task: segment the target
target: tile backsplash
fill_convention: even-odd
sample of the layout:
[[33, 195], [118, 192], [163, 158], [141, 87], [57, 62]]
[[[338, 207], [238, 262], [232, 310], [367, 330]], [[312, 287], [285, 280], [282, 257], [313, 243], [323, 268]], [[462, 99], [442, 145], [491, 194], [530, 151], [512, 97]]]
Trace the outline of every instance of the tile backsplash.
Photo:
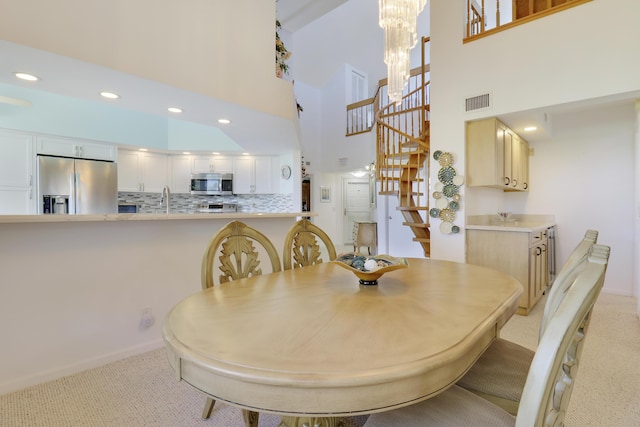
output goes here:
[[[238, 207], [238, 212], [263, 212], [268, 213], [291, 212], [299, 212], [301, 208], [293, 208], [293, 194], [266, 194], [223, 196], [204, 196], [179, 193], [171, 193], [171, 213], [196, 213], [202, 202], [226, 202], [237, 203]], [[160, 206], [161, 194], [157, 193], [131, 192], [118, 192], [118, 203], [133, 203], [138, 204], [138, 213], [164, 213], [166, 208]]]

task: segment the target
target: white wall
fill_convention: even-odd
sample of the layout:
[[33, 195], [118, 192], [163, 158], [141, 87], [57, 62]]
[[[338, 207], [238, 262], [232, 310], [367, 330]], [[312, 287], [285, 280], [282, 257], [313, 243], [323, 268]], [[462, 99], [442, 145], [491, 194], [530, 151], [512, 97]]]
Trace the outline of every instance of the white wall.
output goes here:
[[[0, 224], [0, 269], [2, 276], [0, 287], [0, 335], [2, 339], [2, 362], [0, 366], [0, 394], [19, 389], [116, 360], [162, 346], [161, 329], [165, 314], [182, 299], [201, 289], [200, 278], [201, 260], [208, 242], [215, 232], [231, 220], [214, 215], [209, 218], [185, 220], [66, 222], [54, 223]], [[246, 223], [264, 232], [280, 252], [287, 232], [296, 217], [283, 218], [240, 218]], [[141, 310], [149, 306], [155, 316], [155, 324], [147, 330], [140, 327]]]
[[246, 0], [207, 2], [192, 0], [177, 2], [166, 0], [140, 0], [133, 2], [126, 0], [59, 0], [55, 2], [44, 2], [37, 0], [2, 0], [0, 19], [0, 39], [63, 55], [190, 91], [291, 119], [290, 97], [282, 96], [283, 82], [275, 78], [274, 59], [275, 2]]
[[[455, 166], [462, 169], [464, 162], [464, 121], [512, 112], [614, 96], [633, 99], [640, 89], [640, 58], [636, 53], [640, 29], [634, 22], [640, 11], [640, 4], [632, 0], [613, 0], [606, 2], [593, 1], [567, 10], [467, 44], [462, 43], [463, 32], [460, 17], [464, 15], [464, 2], [431, 2], [431, 15], [438, 18], [431, 21], [431, 121], [431, 148], [452, 152], [460, 162]], [[529, 209], [557, 215], [561, 223], [560, 236], [568, 238], [561, 245], [583, 233], [586, 222], [598, 224], [601, 229], [601, 241], [612, 246], [612, 265], [605, 288], [614, 292], [632, 293], [629, 283], [633, 269], [631, 256], [633, 222], [628, 213], [630, 205], [618, 197], [613, 205], [618, 212], [615, 221], [605, 219], [606, 214], [590, 214], [603, 208], [603, 197], [611, 204], [611, 175], [627, 177], [632, 176], [634, 165], [626, 159], [620, 159], [620, 165], [613, 165], [599, 154], [577, 148], [584, 136], [588, 136], [589, 146], [612, 149], [607, 124], [595, 115], [580, 120], [581, 125], [591, 120], [592, 135], [584, 135], [578, 127], [568, 125], [563, 128], [555, 120], [551, 145], [538, 147], [533, 166], [542, 158], [548, 158], [557, 167], [567, 167], [574, 173], [579, 193], [573, 191], [563, 197], [567, 202], [554, 200], [548, 194], [568, 193], [557, 181], [544, 183], [539, 177], [531, 178], [532, 186], [542, 185], [548, 190], [543, 196], [531, 191], [527, 201], [520, 204], [527, 214]], [[432, 258], [465, 261], [464, 232], [458, 235], [444, 235], [435, 231], [432, 235]], [[490, 205], [503, 203], [503, 196], [485, 190], [483, 200], [470, 194], [464, 198], [462, 215], [494, 212]], [[613, 137], [625, 156], [631, 158], [632, 133], [627, 112], [613, 111], [623, 116], [615, 122], [623, 121], [625, 129]], [[486, 92], [492, 93], [492, 107], [487, 110], [464, 114], [464, 98]], [[598, 182], [598, 188], [608, 186], [607, 194], [580, 199], [577, 218], [568, 205], [576, 202], [575, 194], [585, 195], [581, 181]], [[576, 165], [572, 159], [586, 154], [590, 160]], [[620, 183], [631, 195], [634, 189]], [[436, 179], [437, 168], [433, 168], [431, 178]], [[482, 208], [473, 207], [474, 202], [482, 203]], [[563, 254], [568, 248], [562, 245]]]
[[[499, 190], [491, 190], [501, 195], [504, 209], [515, 213], [525, 212], [529, 214], [554, 214], [558, 225], [557, 246], [558, 265], [562, 265], [587, 229], [599, 230], [598, 243], [613, 246], [605, 286], [607, 292], [633, 296], [635, 290], [632, 281], [634, 269], [634, 195], [635, 191], [634, 158], [635, 111], [633, 103], [610, 105], [593, 110], [554, 115], [554, 139], [531, 144], [535, 154], [530, 159], [530, 179], [531, 187], [528, 193], [503, 193]], [[472, 193], [476, 188], [470, 188], [467, 192]]]

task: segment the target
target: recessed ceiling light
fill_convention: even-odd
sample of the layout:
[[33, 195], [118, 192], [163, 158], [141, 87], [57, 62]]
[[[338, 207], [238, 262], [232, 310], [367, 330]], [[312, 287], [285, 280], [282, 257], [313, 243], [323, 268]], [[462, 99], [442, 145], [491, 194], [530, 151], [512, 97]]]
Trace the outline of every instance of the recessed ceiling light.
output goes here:
[[212, 152], [212, 154], [217, 155], [221, 154], [219, 153], [221, 152]]
[[248, 152], [243, 152], [242, 155], [243, 155], [247, 156], [251, 154]]
[[100, 93], [100, 95], [106, 98], [111, 99], [118, 99], [119, 97], [120, 96], [114, 93], [104, 91]]
[[176, 113], [181, 113], [184, 111], [180, 108], [176, 107], [169, 107], [168, 110], [169, 112]]
[[192, 152], [184, 151], [183, 154], [186, 155], [190, 155], [191, 153]]
[[228, 119], [220, 119], [219, 118], [218, 123], [223, 124], [229, 124], [230, 122], [230, 120]]
[[14, 74], [17, 78], [28, 81], [37, 81], [40, 79], [36, 76], [31, 74], [19, 72], [14, 73]]
[[527, 126], [529, 127], [525, 127], [524, 130], [526, 132], [531, 132], [537, 130], [537, 127], [535, 126]]
[[148, 149], [146, 148], [140, 148], [139, 151], [148, 151]]

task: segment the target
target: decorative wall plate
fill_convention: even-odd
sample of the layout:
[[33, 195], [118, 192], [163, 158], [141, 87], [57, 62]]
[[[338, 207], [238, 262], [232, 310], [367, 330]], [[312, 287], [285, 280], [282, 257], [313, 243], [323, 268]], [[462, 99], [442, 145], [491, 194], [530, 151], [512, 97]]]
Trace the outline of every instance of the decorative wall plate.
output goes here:
[[453, 225], [451, 222], [443, 221], [440, 225], [440, 231], [444, 234], [451, 234], [452, 229]]
[[439, 209], [444, 209], [448, 207], [448, 200], [445, 198], [439, 198], [441, 199], [436, 199], [436, 207]]
[[440, 210], [439, 216], [442, 221], [451, 222], [453, 222], [455, 218], [455, 211], [454, 211], [448, 208]]
[[439, 164], [444, 167], [453, 165], [453, 156], [452, 154], [448, 152], [443, 152], [445, 153], [442, 153], [438, 160]]
[[464, 182], [464, 177], [461, 175], [456, 175], [453, 179], [452, 181], [454, 185], [461, 186]]
[[451, 197], [456, 194], [458, 194], [459, 190], [458, 186], [457, 186], [453, 184], [448, 184], [444, 186], [443, 190], [443, 194], [447, 197]]
[[442, 183], [447, 184], [452, 183], [452, 181], [456, 174], [456, 172], [454, 168], [450, 166], [448, 166], [440, 169], [438, 173], [438, 178]]

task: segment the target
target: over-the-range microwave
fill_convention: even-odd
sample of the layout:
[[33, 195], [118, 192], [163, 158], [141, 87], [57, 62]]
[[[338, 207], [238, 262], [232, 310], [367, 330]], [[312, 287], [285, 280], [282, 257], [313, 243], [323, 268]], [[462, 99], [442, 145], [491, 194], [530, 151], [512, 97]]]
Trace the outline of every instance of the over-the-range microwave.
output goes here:
[[197, 195], [233, 195], [233, 173], [195, 173], [191, 175], [190, 193]]

